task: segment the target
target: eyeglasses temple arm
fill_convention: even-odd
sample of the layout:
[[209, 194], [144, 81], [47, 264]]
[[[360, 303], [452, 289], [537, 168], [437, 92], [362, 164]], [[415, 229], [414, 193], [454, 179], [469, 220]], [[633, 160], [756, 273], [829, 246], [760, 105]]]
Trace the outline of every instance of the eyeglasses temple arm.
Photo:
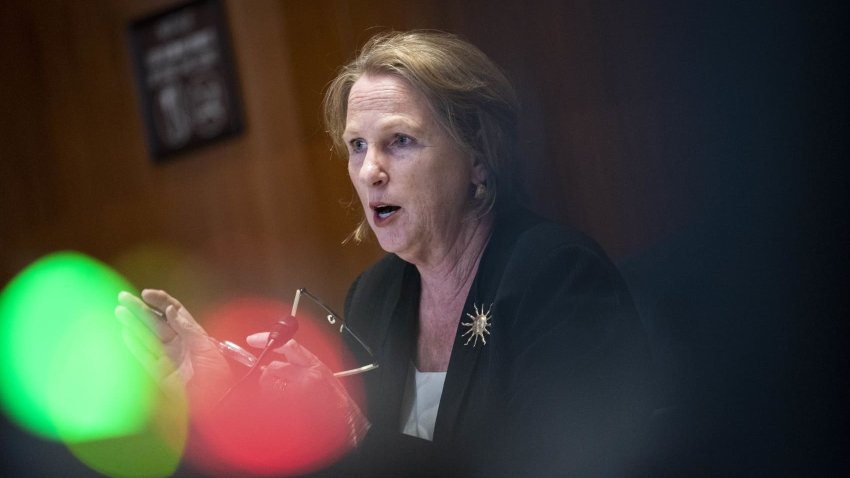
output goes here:
[[335, 318], [341, 320], [342, 324], [340, 328], [340, 333], [344, 330], [348, 332], [358, 343], [358, 344], [365, 349], [370, 356], [374, 356], [374, 355], [370, 347], [347, 325], [340, 315], [336, 313], [326, 305], [317, 297], [304, 288], [296, 290], [296, 296], [293, 304], [292, 315], [295, 316], [295, 314], [301, 294], [303, 294], [312, 300], [329, 314]]

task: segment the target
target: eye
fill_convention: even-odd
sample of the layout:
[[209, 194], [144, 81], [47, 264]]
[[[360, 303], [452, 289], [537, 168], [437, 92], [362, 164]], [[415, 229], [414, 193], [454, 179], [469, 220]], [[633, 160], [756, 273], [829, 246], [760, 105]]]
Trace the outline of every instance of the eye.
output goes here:
[[412, 137], [401, 133], [395, 135], [394, 139], [392, 144], [396, 146], [402, 147], [406, 147], [414, 145], [417, 141]]
[[351, 153], [354, 154], [361, 153], [365, 151], [367, 146], [366, 142], [362, 139], [359, 138], [349, 141], [349, 145]]

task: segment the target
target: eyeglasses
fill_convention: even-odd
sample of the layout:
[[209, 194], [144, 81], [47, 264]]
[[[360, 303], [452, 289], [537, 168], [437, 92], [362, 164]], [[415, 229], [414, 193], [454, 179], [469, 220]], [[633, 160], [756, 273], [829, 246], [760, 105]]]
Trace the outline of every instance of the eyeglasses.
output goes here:
[[297, 289], [293, 304], [292, 315], [294, 318], [297, 311], [297, 307], [302, 294], [310, 299], [327, 313], [326, 320], [331, 325], [335, 325], [339, 322], [339, 334], [347, 333], [369, 356], [371, 363], [352, 369], [333, 373], [335, 377], [343, 377], [355, 375], [373, 370], [379, 366], [370, 347], [350, 328], [347, 325], [344, 320], [317, 297], [305, 289]]
[[[342, 318], [316, 296], [305, 289], [301, 288], [296, 290], [292, 308], [291, 317], [295, 319], [301, 296], [303, 295], [310, 299], [327, 313], [326, 319], [329, 324], [336, 326], [339, 322], [339, 334], [347, 333], [368, 355], [371, 363], [352, 369], [336, 372], [332, 375], [336, 377], [345, 377], [364, 373], [375, 369], [379, 366], [372, 351], [368, 346], [345, 322]], [[211, 338], [215, 343], [220, 351], [226, 356], [243, 365], [252, 369], [257, 365], [258, 358], [240, 346], [230, 341], [220, 341]]]

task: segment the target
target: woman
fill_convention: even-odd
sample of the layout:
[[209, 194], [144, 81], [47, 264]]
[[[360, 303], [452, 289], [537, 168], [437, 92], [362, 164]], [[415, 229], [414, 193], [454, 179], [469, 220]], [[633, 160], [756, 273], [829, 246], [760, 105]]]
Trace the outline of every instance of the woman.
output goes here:
[[[325, 95], [325, 119], [337, 148], [348, 156], [348, 170], [366, 216], [354, 236], [363, 237], [369, 228], [388, 255], [361, 275], [350, 288], [344, 311], [349, 326], [373, 348], [379, 369], [364, 375], [369, 403], [364, 417], [348, 397], [356, 429], [357, 448], [340, 467], [361, 475], [522, 476], [621, 474], [629, 470], [634, 434], [647, 409], [646, 393], [648, 354], [633, 305], [620, 275], [595, 243], [575, 231], [546, 222], [518, 205], [516, 119], [517, 103], [513, 89], [502, 73], [480, 50], [452, 35], [430, 32], [380, 34], [368, 42], [355, 60], [343, 68]], [[165, 311], [182, 343], [172, 354], [179, 360], [196, 355], [209, 366], [208, 383], [228, 382], [219, 358], [180, 304], [162, 291], [145, 291], [144, 300]], [[260, 378], [269, 383], [288, 362], [281, 359]], [[262, 336], [250, 339], [262, 345]]]

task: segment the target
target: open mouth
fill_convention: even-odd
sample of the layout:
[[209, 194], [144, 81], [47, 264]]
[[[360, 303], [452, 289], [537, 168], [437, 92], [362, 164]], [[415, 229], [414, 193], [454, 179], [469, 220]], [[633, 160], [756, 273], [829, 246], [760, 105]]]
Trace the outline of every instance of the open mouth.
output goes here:
[[381, 204], [373, 207], [377, 217], [380, 221], [387, 219], [400, 209], [400, 206], [389, 205], [385, 205]]

